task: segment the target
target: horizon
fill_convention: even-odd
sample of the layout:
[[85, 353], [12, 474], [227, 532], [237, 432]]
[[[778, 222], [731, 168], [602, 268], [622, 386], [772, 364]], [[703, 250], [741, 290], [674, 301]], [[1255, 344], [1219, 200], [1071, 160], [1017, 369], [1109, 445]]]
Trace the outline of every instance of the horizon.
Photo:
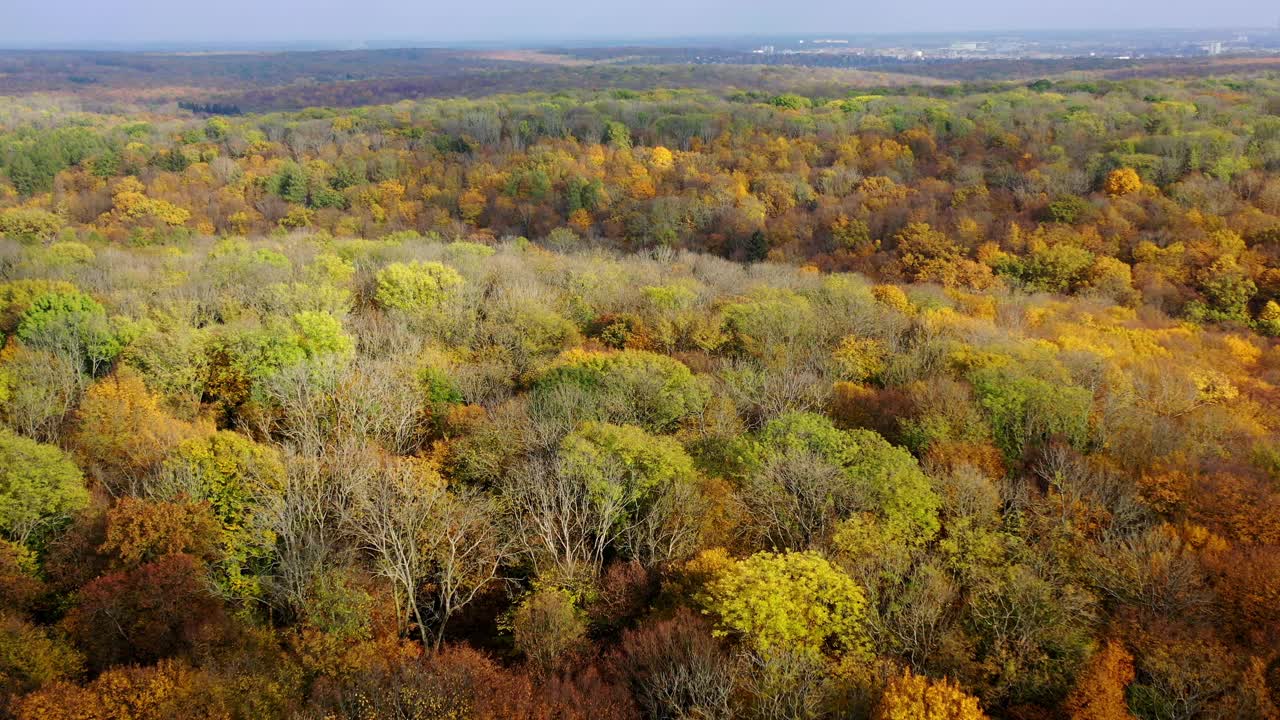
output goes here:
[[1074, 27], [1054, 28], [1038, 27], [908, 31], [898, 30], [821, 31], [739, 32], [712, 33], [603, 35], [581, 34], [561, 35], [534, 33], [523, 35], [449, 39], [401, 37], [340, 38], [336, 37], [290, 38], [266, 38], [247, 40], [200, 38], [161, 40], [80, 41], [76, 40], [12, 43], [0, 38], [0, 52], [45, 51], [183, 53], [218, 53], [387, 51], [413, 49], [542, 49], [640, 46], [645, 47], [679, 47], [706, 42], [801, 41], [820, 38], [889, 40], [894, 39], [985, 37], [1004, 35], [1096, 38], [1125, 33], [1144, 35], [1259, 32], [1280, 34], [1280, 25], [1237, 25], [1118, 27]]
[[1031, 7], [1016, 0], [990, 0], [962, 5], [935, 0], [920, 0], [909, 14], [896, 7], [839, 5], [822, 0], [795, 0], [791, 3], [741, 7], [727, 0], [653, 0], [642, 7], [604, 7], [581, 0], [552, 0], [534, 7], [510, 0], [495, 0], [483, 6], [441, 9], [430, 3], [417, 7], [394, 0], [368, 0], [355, 9], [336, 0], [276, 0], [264, 4], [253, 0], [225, 0], [217, 17], [209, 17], [202, 6], [188, 0], [175, 0], [157, 8], [144, 0], [122, 0], [108, 4], [81, 0], [19, 1], [0, 30], [0, 47], [11, 49], [133, 49], [210, 47], [278, 48], [283, 47], [332, 49], [363, 46], [446, 47], [473, 45], [517, 46], [533, 44], [647, 43], [670, 39], [714, 39], [816, 35], [869, 36], [1013, 33], [1204, 32], [1239, 30], [1276, 30], [1280, 14], [1256, 0], [1223, 0], [1210, 7], [1196, 0], [1140, 0], [1119, 5], [1105, 0], [1042, 3]]

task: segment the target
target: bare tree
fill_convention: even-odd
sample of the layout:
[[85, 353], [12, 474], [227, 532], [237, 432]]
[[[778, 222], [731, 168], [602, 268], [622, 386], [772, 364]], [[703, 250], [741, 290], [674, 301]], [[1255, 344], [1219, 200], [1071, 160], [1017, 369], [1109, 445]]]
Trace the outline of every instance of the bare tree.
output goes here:
[[707, 501], [691, 483], [676, 482], [658, 489], [658, 495], [635, 515], [624, 529], [620, 539], [621, 546], [628, 556], [647, 566], [687, 556], [697, 545], [702, 517], [707, 507]]
[[512, 546], [505, 525], [501, 505], [493, 498], [479, 491], [467, 490], [447, 496], [436, 533], [429, 543], [434, 561], [433, 583], [435, 590], [433, 609], [435, 624], [435, 646], [438, 650], [443, 642], [447, 620], [472, 601], [498, 575], [500, 568], [510, 558]]
[[534, 460], [519, 469], [509, 477], [503, 493], [516, 510], [524, 551], [542, 575], [545, 566], [550, 565], [563, 578], [595, 577], [602, 565], [606, 551], [621, 534], [620, 520], [625, 510], [622, 494], [593, 494], [583, 481], [562, 470], [558, 463]]
[[286, 471], [281, 501], [271, 507], [267, 523], [277, 539], [275, 572], [270, 584], [273, 594], [295, 613], [300, 613], [305, 607], [316, 579], [334, 564], [335, 556], [342, 552], [342, 517], [351, 500], [352, 482], [342, 474], [333, 472], [333, 463], [296, 454], [286, 456]]
[[390, 582], [401, 618], [412, 618], [424, 640], [429, 637], [436, 648], [442, 644], [448, 620], [478, 595], [497, 575], [510, 552], [499, 506], [493, 499], [473, 490], [450, 494], [442, 478], [422, 462], [382, 456], [373, 458], [371, 470], [359, 473], [352, 484], [351, 502], [347, 504], [346, 525], [360, 547], [374, 559], [375, 572]]
[[352, 500], [346, 514], [346, 526], [361, 548], [373, 558], [375, 573], [389, 581], [400, 619], [411, 618], [424, 635], [427, 627], [419, 591], [432, 566], [431, 554], [424, 540], [434, 533], [447, 490], [439, 476], [415, 461], [376, 456], [365, 461], [373, 466], [353, 479]]
[[775, 548], [801, 550], [826, 540], [839, 520], [859, 507], [856, 487], [839, 468], [810, 452], [801, 450], [789, 452], [771, 461], [747, 478], [741, 496], [750, 518], [751, 530], [759, 539]]

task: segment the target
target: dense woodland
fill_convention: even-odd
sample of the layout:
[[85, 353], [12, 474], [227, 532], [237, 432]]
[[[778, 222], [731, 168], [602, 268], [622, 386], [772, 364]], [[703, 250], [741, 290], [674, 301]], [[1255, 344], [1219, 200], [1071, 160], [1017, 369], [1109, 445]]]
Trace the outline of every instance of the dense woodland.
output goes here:
[[302, 720], [872, 718], [1068, 720], [1280, 719], [1280, 125], [1280, 78], [1261, 75], [1189, 80], [1046, 80], [1023, 86], [813, 94], [726, 90], [578, 91], [224, 117], [36, 94], [0, 100], [0, 717], [24, 720], [298, 719]]

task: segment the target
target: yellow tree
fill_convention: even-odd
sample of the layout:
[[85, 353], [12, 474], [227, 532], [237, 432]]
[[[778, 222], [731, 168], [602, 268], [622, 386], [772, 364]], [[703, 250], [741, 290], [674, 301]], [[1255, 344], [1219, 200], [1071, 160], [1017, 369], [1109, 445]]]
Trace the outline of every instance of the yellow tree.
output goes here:
[[1106, 179], [1104, 188], [1107, 194], [1113, 196], [1123, 196], [1140, 190], [1142, 186], [1141, 178], [1134, 169], [1125, 167], [1116, 169], [1110, 172]]
[[986, 718], [976, 698], [964, 692], [958, 684], [946, 679], [934, 680], [913, 674], [909, 669], [904, 669], [903, 674], [889, 681], [874, 716], [874, 720], [981, 720]]

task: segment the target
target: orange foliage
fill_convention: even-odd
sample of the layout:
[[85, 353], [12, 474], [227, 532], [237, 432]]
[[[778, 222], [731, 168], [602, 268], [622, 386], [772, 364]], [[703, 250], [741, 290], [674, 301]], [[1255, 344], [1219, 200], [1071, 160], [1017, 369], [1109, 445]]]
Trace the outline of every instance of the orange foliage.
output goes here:
[[1066, 700], [1064, 708], [1072, 720], [1131, 720], [1133, 716], [1126, 705], [1125, 690], [1135, 677], [1133, 658], [1121, 644], [1113, 640], [1107, 642], [1093, 658], [1079, 677], [1075, 688]]

